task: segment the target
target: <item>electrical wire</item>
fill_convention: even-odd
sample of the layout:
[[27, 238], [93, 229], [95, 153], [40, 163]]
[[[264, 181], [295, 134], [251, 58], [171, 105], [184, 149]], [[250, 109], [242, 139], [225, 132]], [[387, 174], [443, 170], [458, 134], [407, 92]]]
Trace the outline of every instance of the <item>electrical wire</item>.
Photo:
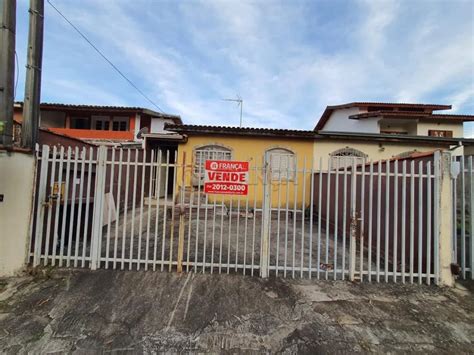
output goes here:
[[100, 56], [121, 76], [140, 94], [148, 101], [153, 105], [162, 113], [164, 113], [160, 106], [153, 101], [128, 78], [111, 60], [107, 58], [105, 54], [103, 54], [101, 50], [96, 47], [88, 37], [84, 34], [57, 8], [52, 4], [50, 0], [47, 0], [48, 4], [72, 27]]

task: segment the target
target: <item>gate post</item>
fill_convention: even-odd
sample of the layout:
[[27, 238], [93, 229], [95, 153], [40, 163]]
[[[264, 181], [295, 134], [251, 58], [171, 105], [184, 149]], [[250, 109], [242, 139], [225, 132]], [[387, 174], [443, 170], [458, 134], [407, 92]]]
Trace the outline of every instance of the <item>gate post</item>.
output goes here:
[[435, 246], [434, 250], [435, 254], [435, 273], [436, 277], [435, 282], [442, 286], [454, 286], [454, 279], [451, 270], [453, 241], [452, 234], [454, 221], [452, 217], [453, 199], [451, 192], [451, 167], [452, 161], [450, 152], [444, 152], [442, 154], [438, 151], [434, 153], [435, 171]]
[[[41, 155], [41, 162], [40, 177], [38, 193], [37, 200], [37, 215], [35, 232], [34, 239], [34, 244], [33, 267], [39, 266], [41, 260], [41, 256], [43, 236], [43, 229], [45, 213], [45, 210], [47, 206], [46, 195], [48, 182], [47, 181], [48, 170], [49, 164], [49, 151], [50, 147], [47, 145], [43, 145]], [[32, 213], [35, 212], [33, 208]]]
[[263, 228], [261, 242], [260, 272], [260, 276], [263, 278], [269, 278], [269, 234], [270, 212], [271, 206], [270, 195], [270, 191], [271, 185], [269, 182], [270, 178], [269, 169], [269, 165], [265, 158], [263, 170], [264, 174], [263, 185], [264, 193], [262, 207], [262, 220]]
[[91, 265], [90, 263], [91, 270], [96, 270], [100, 262], [100, 239], [102, 235], [102, 226], [104, 198], [105, 182], [106, 169], [107, 149], [105, 146], [100, 146], [97, 151], [96, 177], [94, 194], [92, 231], [91, 240]]

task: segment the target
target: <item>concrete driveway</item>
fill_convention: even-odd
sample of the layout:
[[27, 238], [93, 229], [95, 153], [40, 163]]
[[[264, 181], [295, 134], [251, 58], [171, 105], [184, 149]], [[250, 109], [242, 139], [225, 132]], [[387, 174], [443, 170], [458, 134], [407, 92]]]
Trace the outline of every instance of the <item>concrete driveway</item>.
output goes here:
[[472, 353], [474, 336], [474, 308], [473, 285], [468, 283], [452, 289], [413, 285], [356, 283], [327, 281], [275, 279], [263, 280], [259, 278], [236, 275], [183, 274], [155, 272], [113, 271], [70, 271], [34, 270], [24, 276], [0, 280], [0, 353], [43, 353], [62, 352], [79, 354], [105, 352], [123, 353], [186, 352], [271, 352], [294, 353], [397, 352]]

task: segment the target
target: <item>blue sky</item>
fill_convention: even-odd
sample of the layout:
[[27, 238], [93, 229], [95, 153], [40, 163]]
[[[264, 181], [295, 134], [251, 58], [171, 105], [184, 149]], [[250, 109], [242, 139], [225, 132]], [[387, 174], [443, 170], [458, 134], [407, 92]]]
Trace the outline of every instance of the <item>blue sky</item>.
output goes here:
[[[186, 123], [200, 124], [239, 125], [239, 109], [232, 103], [221, 100], [241, 95], [244, 101], [244, 126], [312, 129], [326, 106], [353, 101], [391, 101], [453, 104], [453, 112], [474, 114], [474, 2], [458, 0], [378, 1], [285, 1], [263, 0], [256, 1], [214, 0], [199, 1], [127, 0], [50, 0], [78, 27], [132, 80], [166, 112], [181, 115]], [[42, 90], [42, 102], [141, 106], [155, 109], [112, 69], [45, 1], [45, 24]], [[17, 11], [17, 50], [19, 61], [19, 77], [16, 100], [23, 98], [28, 26], [28, 0], [19, 0]], [[474, 135], [474, 130], [466, 126], [466, 136]]]

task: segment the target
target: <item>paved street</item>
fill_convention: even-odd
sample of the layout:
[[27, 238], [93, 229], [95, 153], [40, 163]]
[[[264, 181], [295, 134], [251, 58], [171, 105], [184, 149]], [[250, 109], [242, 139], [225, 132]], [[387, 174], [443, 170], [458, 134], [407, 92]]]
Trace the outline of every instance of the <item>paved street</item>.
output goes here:
[[453, 289], [442, 289], [432, 286], [357, 283], [325, 281], [275, 279], [263, 280], [257, 277], [234, 275], [184, 274], [153, 272], [107, 271], [45, 271], [20, 277], [0, 280], [0, 352], [13, 353], [61, 352], [84, 353], [111, 351], [119, 352], [194, 351], [233, 351], [301, 353], [370, 352], [403, 352], [470, 353], [474, 337], [474, 301], [472, 284], [459, 285]]

